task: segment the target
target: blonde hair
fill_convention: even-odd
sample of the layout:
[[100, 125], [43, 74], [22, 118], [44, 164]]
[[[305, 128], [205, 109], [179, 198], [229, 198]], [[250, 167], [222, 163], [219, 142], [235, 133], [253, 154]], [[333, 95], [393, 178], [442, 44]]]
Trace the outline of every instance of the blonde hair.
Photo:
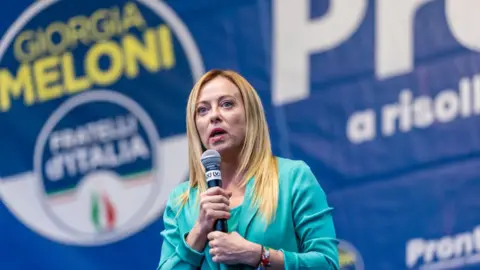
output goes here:
[[185, 205], [189, 198], [190, 188], [197, 187], [197, 197], [207, 189], [205, 178], [205, 170], [200, 160], [204, 148], [198, 134], [195, 121], [196, 111], [196, 103], [200, 92], [205, 84], [219, 76], [221, 76], [231, 81], [239, 90], [245, 107], [246, 121], [246, 130], [245, 138], [240, 155], [240, 164], [236, 173], [239, 175], [243, 174], [241, 182], [241, 187], [245, 187], [249, 178], [254, 177], [254, 186], [253, 203], [258, 205], [260, 211], [268, 224], [274, 218], [278, 201], [278, 167], [276, 159], [272, 153], [268, 127], [261, 101], [256, 91], [249, 82], [236, 72], [229, 70], [222, 70], [214, 69], [204, 74], [194, 86], [188, 99], [186, 117], [189, 158], [189, 187], [179, 198], [181, 205]]

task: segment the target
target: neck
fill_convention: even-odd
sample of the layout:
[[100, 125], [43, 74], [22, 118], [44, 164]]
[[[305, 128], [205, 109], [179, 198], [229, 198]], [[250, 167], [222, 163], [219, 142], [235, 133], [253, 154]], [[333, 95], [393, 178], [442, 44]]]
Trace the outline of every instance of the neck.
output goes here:
[[227, 190], [233, 188], [237, 186], [239, 186], [241, 179], [241, 174], [239, 178], [236, 175], [237, 170], [240, 164], [239, 159], [238, 157], [234, 159], [222, 160], [221, 167], [222, 180], [222, 184], [223, 188]]

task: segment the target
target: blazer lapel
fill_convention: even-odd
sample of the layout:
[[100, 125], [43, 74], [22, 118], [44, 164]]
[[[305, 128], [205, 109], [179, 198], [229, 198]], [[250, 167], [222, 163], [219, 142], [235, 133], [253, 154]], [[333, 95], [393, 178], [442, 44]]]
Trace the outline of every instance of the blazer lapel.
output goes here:
[[239, 235], [245, 236], [251, 222], [256, 214], [258, 210], [258, 205], [252, 205], [253, 197], [253, 192], [254, 178], [252, 177], [248, 182], [246, 188], [244, 197], [244, 201], [242, 205], [241, 213], [241, 217], [242, 217], [239, 222], [238, 231]]

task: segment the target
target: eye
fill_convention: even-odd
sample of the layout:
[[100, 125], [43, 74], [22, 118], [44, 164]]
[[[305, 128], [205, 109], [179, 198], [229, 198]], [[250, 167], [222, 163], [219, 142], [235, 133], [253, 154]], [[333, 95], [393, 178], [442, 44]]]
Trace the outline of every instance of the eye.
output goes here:
[[198, 114], [202, 114], [206, 112], [207, 109], [204, 107], [202, 106], [197, 108], [197, 112]]
[[221, 106], [222, 104], [222, 108], [223, 107], [229, 108], [233, 106], [233, 102], [231, 101], [226, 101], [222, 102]]

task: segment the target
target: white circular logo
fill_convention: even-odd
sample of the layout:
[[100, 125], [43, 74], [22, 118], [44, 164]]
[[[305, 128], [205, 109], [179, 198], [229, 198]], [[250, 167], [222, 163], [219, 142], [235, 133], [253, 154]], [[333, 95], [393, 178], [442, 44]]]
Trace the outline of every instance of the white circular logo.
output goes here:
[[[86, 243], [112, 240], [142, 223], [161, 188], [159, 173], [159, 153], [156, 143], [160, 140], [153, 122], [145, 111], [131, 99], [116, 92], [102, 90], [86, 92], [73, 97], [57, 109], [51, 116], [42, 129], [36, 143], [34, 155], [34, 169], [41, 206], [53, 222], [65, 231]], [[69, 115], [81, 116], [87, 120], [72, 127], [68, 120]], [[104, 111], [105, 117], [100, 117]]]
[[[138, 232], [158, 218], [172, 189], [187, 178], [188, 160], [187, 139], [185, 134], [160, 138], [158, 130], [147, 111], [132, 98], [115, 90], [114, 80], [121, 69], [110, 69], [95, 80], [105, 85], [104, 89], [90, 88], [86, 91], [79, 91], [61, 103], [50, 116], [43, 126], [36, 140], [33, 159], [33, 171], [11, 176], [0, 180], [0, 194], [5, 204], [12, 213], [28, 227], [45, 237], [66, 244], [92, 246], [113, 243]], [[137, 2], [148, 8], [168, 25], [183, 50], [190, 75], [194, 83], [204, 72], [202, 60], [194, 41], [185, 25], [164, 2], [153, 0], [139, 0], [128, 2]], [[41, 12], [59, 1], [55, 0], [37, 1], [29, 7], [8, 30], [0, 42], [0, 62], [21, 30]], [[119, 48], [110, 44], [99, 46], [88, 55], [91, 69], [95, 53], [107, 53], [119, 68]], [[157, 62], [146, 62], [152, 70], [175, 65], [169, 53], [172, 49], [162, 40], [162, 58]], [[145, 36], [145, 42], [153, 41], [152, 37], [168, 37], [169, 33], [164, 27], [153, 27]], [[140, 24], [138, 13], [131, 5], [125, 10], [131, 25]], [[125, 67], [130, 81], [138, 74], [138, 64]], [[132, 64], [135, 56], [144, 61], [149, 61], [137, 51], [138, 55], [130, 51], [128, 59]], [[70, 54], [65, 55], [63, 64], [71, 62]], [[71, 87], [81, 85], [70, 78]], [[99, 64], [93, 68], [102, 71]], [[131, 37], [125, 44], [133, 42]], [[158, 86], [148, 86], [152, 89]]]

